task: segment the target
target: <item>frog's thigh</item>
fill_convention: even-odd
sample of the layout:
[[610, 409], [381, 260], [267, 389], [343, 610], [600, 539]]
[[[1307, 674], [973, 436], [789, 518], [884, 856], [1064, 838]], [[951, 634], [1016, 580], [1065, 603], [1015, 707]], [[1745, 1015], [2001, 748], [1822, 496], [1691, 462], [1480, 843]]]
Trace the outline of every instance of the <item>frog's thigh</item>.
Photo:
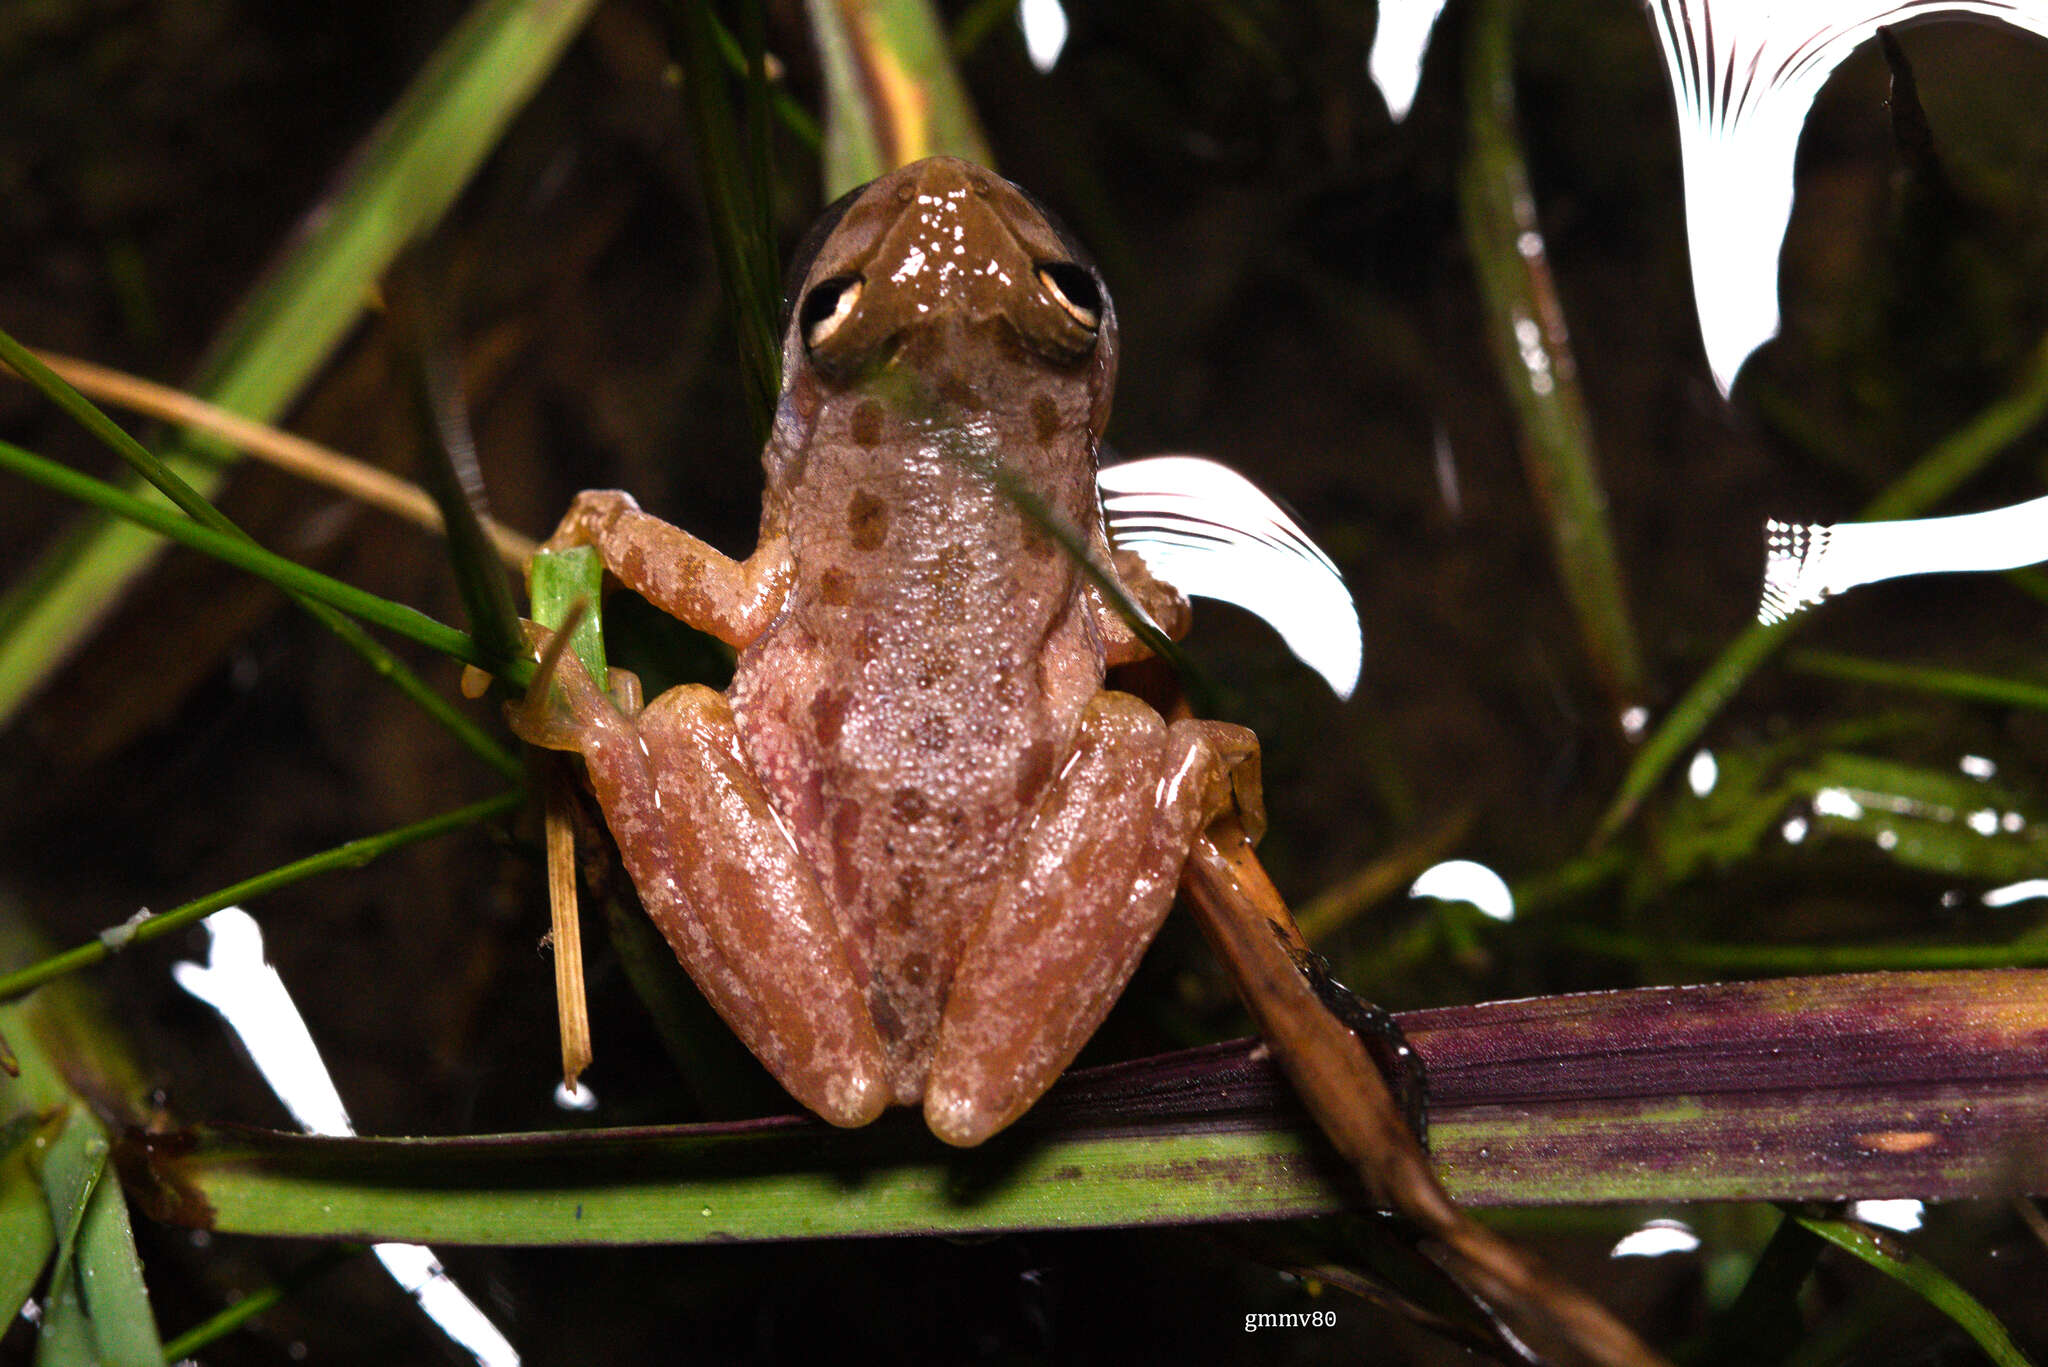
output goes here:
[[829, 906], [814, 876], [774, 817], [762, 786], [742, 760], [732, 711], [721, 693], [688, 685], [663, 694], [608, 744], [638, 751], [590, 765], [592, 779], [647, 911], [708, 999], [757, 1057], [797, 1100], [835, 1125], [866, 1124], [889, 1102], [882, 1048]]
[[1151, 708], [1129, 694], [1099, 694], [1084, 714], [1073, 757], [1038, 812], [1015, 866], [965, 952], [947, 1000], [924, 1104], [928, 1124], [939, 1137], [957, 1145], [975, 1145], [1019, 1116], [1067, 1066], [1106, 1015], [1168, 911], [1190, 845], [1206, 824], [1236, 803], [1256, 808], [1256, 740], [1242, 728], [1211, 722], [1179, 722], [1169, 728]]

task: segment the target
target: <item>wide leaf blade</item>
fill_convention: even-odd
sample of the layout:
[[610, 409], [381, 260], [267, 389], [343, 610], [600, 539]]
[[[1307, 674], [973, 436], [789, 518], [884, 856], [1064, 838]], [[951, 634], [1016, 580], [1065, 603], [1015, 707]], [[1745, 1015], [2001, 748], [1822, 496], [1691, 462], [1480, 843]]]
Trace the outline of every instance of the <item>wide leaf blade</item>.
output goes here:
[[[908, 1115], [850, 1134], [794, 1117], [735, 1124], [438, 1139], [323, 1140], [233, 1128], [127, 1139], [120, 1154], [123, 1177], [157, 1217], [228, 1232], [471, 1244], [668, 1243], [1195, 1223], [1321, 1213], [1357, 1205], [1355, 1195], [1255, 1041], [1240, 1041], [1066, 1078], [1017, 1129], [968, 1154], [943, 1149]], [[1430, 1069], [1432, 1150], [1450, 1194], [1467, 1205], [1887, 1197], [1950, 1198], [2048, 1190], [2038, 1146], [2038, 1117], [2048, 1110], [2048, 971], [1867, 975], [1565, 996], [1412, 1013], [1401, 1022]]]

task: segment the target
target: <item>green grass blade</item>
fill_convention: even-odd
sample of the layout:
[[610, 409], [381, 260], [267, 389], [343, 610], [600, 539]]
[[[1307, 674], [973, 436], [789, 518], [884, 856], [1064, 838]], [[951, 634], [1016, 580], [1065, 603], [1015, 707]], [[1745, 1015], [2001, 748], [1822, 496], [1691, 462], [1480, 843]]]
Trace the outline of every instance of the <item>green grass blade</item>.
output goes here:
[[758, 2], [751, 4], [743, 51], [748, 63], [743, 126], [734, 116], [717, 25], [708, 0], [668, 0], [670, 45], [683, 69], [684, 113], [694, 146], [723, 294], [733, 321], [750, 417], [757, 439], [766, 439], [780, 387], [779, 284], [767, 165], [766, 93]]
[[246, 1294], [211, 1317], [164, 1344], [165, 1357], [171, 1361], [180, 1362], [234, 1331], [340, 1265], [360, 1255], [365, 1250], [355, 1245], [342, 1244], [324, 1248], [279, 1282]]
[[1842, 974], [1875, 972], [1958, 971], [2048, 967], [2048, 940], [2035, 933], [2003, 943], [1870, 944], [1756, 944], [1663, 939], [1613, 932], [1585, 925], [1560, 929], [1557, 942], [1573, 949], [1623, 960], [1712, 973]]
[[[43, 1231], [56, 1250], [37, 1349], [37, 1362], [93, 1364], [97, 1367], [159, 1367], [164, 1360], [141, 1279], [120, 1185], [105, 1176], [110, 1150], [106, 1126], [139, 1121], [145, 1084], [124, 1042], [87, 994], [63, 983], [29, 1002], [0, 1007], [0, 1026], [18, 1053], [18, 1075], [0, 1078], [0, 1118], [10, 1139], [30, 1138], [6, 1158], [24, 1157], [45, 1209]], [[37, 948], [9, 906], [0, 906], [0, 965], [15, 964]], [[34, 1256], [34, 1250], [9, 1250], [6, 1257]]]
[[[595, 0], [480, 0], [449, 36], [354, 157], [337, 189], [311, 210], [294, 248], [254, 290], [213, 348], [193, 389], [213, 402], [265, 421], [278, 417], [324, 363], [359, 316], [376, 280], [401, 247], [436, 223], [584, 21]], [[65, 538], [0, 606], [0, 724], [8, 718], [87, 634], [159, 548], [157, 540], [134, 526], [97, 517]], [[175, 454], [170, 462], [202, 495], [218, 485], [222, 449], [194, 440]]]
[[1861, 658], [1834, 652], [1806, 650], [1789, 654], [1785, 665], [1794, 672], [1991, 704], [2048, 712], [2048, 686], [2026, 681], [1989, 676], [1966, 671]]
[[43, 1194], [49, 1208], [49, 1223], [57, 1235], [57, 1257], [49, 1275], [49, 1291], [43, 1295], [43, 1318], [35, 1352], [37, 1367], [96, 1362], [92, 1338], [92, 1327], [78, 1265], [78, 1237], [111, 1148], [105, 1134], [85, 1108], [73, 1103], [39, 1152]]
[[163, 1367], [165, 1354], [152, 1312], [124, 1196], [117, 1181], [105, 1180], [96, 1183], [89, 1199], [76, 1246], [77, 1269], [102, 1367]]
[[142, 529], [213, 556], [275, 584], [361, 618], [460, 661], [516, 675], [515, 663], [489, 659], [469, 636], [413, 609], [351, 586], [268, 551], [243, 536], [216, 531], [170, 509], [12, 445], [0, 441], [0, 468], [70, 497], [125, 518]]
[[1751, 1367], [1769, 1367], [1782, 1361], [1799, 1345], [1804, 1329], [1798, 1299], [1824, 1245], [1791, 1214], [1784, 1216], [1756, 1261], [1738, 1296], [1714, 1321], [1703, 1358], [1706, 1362], [1747, 1364]]
[[585, 608], [571, 636], [571, 649], [601, 688], [608, 688], [608, 666], [602, 624], [602, 559], [594, 547], [578, 547], [563, 551], [542, 551], [535, 556], [529, 571], [533, 621], [552, 630], [557, 629], [580, 604]]
[[173, 933], [224, 907], [246, 901], [323, 872], [359, 868], [396, 849], [510, 813], [524, 802], [524, 790], [516, 790], [414, 823], [346, 843], [268, 871], [97, 938], [0, 977], [0, 1004], [10, 1002], [48, 981], [103, 961], [115, 950]]
[[[1901, 520], [1920, 516], [2048, 416], [2048, 339], [2032, 355], [2014, 390], [1926, 453], [1912, 468], [1864, 509], [1859, 520]], [[1725, 704], [1810, 612], [1770, 626], [1752, 624], [1730, 644], [1661, 722], [1632, 763], [1596, 829], [1593, 844], [1602, 844], [1621, 830], [1678, 759], [1689, 751]]]
[[[141, 445], [10, 336], [0, 330], [0, 359], [15, 368], [25, 379], [113, 449], [139, 474], [197, 524], [255, 547], [256, 543], [167, 463]], [[281, 577], [300, 572], [291, 561], [271, 556], [271, 571], [245, 566], [284, 590], [305, 610], [479, 758], [512, 779], [523, 776], [517, 761], [499, 744], [364, 630], [315, 596], [297, 592]], [[156, 506], [139, 500], [124, 506], [151, 510]], [[132, 522], [145, 522], [141, 514], [124, 514]], [[516, 658], [493, 650], [498, 659]], [[110, 485], [105, 487], [115, 493], [126, 493]]]
[[825, 79], [824, 194], [829, 200], [892, 169], [931, 155], [948, 154], [993, 167], [993, 155], [953, 62], [945, 35], [929, 0], [807, 0], [806, 6], [818, 44]]
[[49, 1207], [29, 1163], [29, 1144], [42, 1127], [33, 1113], [13, 1117], [5, 1128], [4, 1154], [0, 1154], [0, 1323], [12, 1323], [33, 1291], [56, 1247], [56, 1233], [49, 1216]]
[[[778, 82], [769, 84], [767, 95], [768, 108], [780, 124], [807, 149], [815, 154], [822, 146], [822, 132], [815, 118], [794, 99], [783, 85]], [[750, 60], [739, 41], [714, 15], [715, 34], [719, 52], [732, 74], [744, 79], [750, 75]], [[764, 80], [767, 74], [764, 66], [762, 73]]]
[[455, 359], [435, 324], [437, 312], [421, 278], [424, 269], [417, 251], [401, 262], [387, 291], [397, 329], [405, 341], [415, 413], [423, 444], [423, 482], [441, 513], [451, 565], [474, 639], [485, 654], [507, 660], [526, 654], [506, 570], [484, 526], [488, 511], [485, 487]]
[[200, 1212], [179, 1199], [204, 1201], [204, 1219], [214, 1230], [485, 1245], [647, 1244], [1135, 1226], [1323, 1213], [1342, 1207], [1342, 1188], [1322, 1173], [1311, 1135], [1284, 1131], [1155, 1133], [995, 1146], [963, 1156], [940, 1151], [936, 1141], [895, 1124], [844, 1137], [795, 1119], [764, 1133], [718, 1134], [725, 1127], [488, 1138], [468, 1141], [391, 1140], [321, 1141], [281, 1135], [258, 1137], [199, 1131], [191, 1153], [147, 1157], [156, 1184], [145, 1199], [161, 1217], [190, 1222]]
[[1914, 1291], [1967, 1332], [1997, 1367], [2031, 1367], [2032, 1360], [2019, 1348], [2001, 1322], [1978, 1301], [1933, 1264], [1915, 1254], [1896, 1236], [1850, 1221], [1801, 1216], [1800, 1223], [1809, 1231]]
[[[1247, 1041], [1066, 1077], [1019, 1126], [978, 1151], [945, 1150], [908, 1114], [850, 1133], [805, 1120], [442, 1139], [332, 1140], [238, 1130], [130, 1138], [122, 1171], [132, 1190], [158, 1218], [230, 1232], [500, 1244], [664, 1243], [1169, 1224], [1331, 1212], [1355, 1199], [1270, 1062]], [[1430, 1069], [1432, 1153], [1451, 1196], [1468, 1206], [1915, 1196], [1939, 1199], [2048, 1187], [2048, 1170], [2015, 1168], [2048, 1104], [2048, 972], [1866, 976], [1593, 994], [1410, 1013], [1400, 1021]]]
[[1473, 261], [1497, 369], [1513, 403], [1525, 468], [1551, 537], [1552, 551], [1596, 676], [1613, 704], [1617, 725], [1622, 711], [1644, 701], [1646, 673], [1631, 618], [1597, 464], [1590, 420], [1565, 326], [1562, 304], [1551, 278], [1515, 120], [1510, 42], [1518, 6], [1511, 0], [1490, 0], [1474, 15], [1467, 64], [1467, 106], [1470, 143], [1460, 175], [1460, 200], [1466, 245]]

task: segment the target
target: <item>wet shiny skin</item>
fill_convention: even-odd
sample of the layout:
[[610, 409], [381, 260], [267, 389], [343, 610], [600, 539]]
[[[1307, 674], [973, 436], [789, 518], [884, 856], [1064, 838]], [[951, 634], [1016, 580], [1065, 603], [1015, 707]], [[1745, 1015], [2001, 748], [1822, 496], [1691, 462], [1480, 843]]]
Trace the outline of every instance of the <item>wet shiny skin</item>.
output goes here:
[[809, 264], [783, 349], [785, 385], [764, 459], [767, 484], [758, 549], [737, 563], [609, 490], [581, 494], [549, 545], [594, 545], [612, 575], [665, 610], [742, 648], [729, 692], [678, 687], [640, 711], [631, 685], [616, 706], [574, 668], [561, 671], [566, 704], [537, 692], [512, 712], [515, 729], [533, 743], [579, 752], [644, 905], [712, 1004], [796, 1099], [836, 1125], [865, 1124], [890, 1104], [923, 1104], [932, 1131], [952, 1144], [976, 1144], [1018, 1117], [1069, 1063], [1115, 1001], [1168, 909], [1187, 848], [1208, 822], [1234, 805], [1258, 826], [1256, 741], [1241, 728], [1192, 720], [1169, 725], [1138, 699], [1102, 688], [1104, 668], [1146, 653], [1069, 556], [1007, 490], [1021, 486], [1084, 540], [1094, 560], [1170, 631], [1185, 627], [1185, 601], [1107, 545], [1095, 485], [1095, 454], [1114, 379], [1117, 331], [1106, 291], [1031, 201], [1007, 182], [967, 162], [933, 158], [873, 182], [844, 211]]

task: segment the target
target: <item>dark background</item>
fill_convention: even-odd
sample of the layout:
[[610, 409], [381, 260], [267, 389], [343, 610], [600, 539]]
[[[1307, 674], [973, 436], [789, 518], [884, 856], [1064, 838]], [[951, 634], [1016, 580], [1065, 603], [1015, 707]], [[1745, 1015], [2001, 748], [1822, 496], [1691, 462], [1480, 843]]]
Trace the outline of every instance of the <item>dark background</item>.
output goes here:
[[[1056, 72], [1038, 76], [1005, 22], [964, 67], [1002, 170], [1052, 205], [1098, 257], [1123, 321], [1122, 377], [1110, 438], [1127, 455], [1193, 450], [1233, 463], [1291, 505], [1344, 569], [1366, 622], [1366, 677], [1341, 705], [1256, 622], [1205, 606], [1190, 645], [1221, 685], [1222, 713], [1263, 736], [1273, 874], [1301, 900], [1464, 810], [1475, 822], [1458, 851], [1520, 880], [1579, 851], [1629, 758], [1561, 591], [1490, 353], [1457, 210], [1465, 10], [1451, 6], [1409, 121], [1396, 128], [1364, 73], [1370, 6], [1139, 2], [1070, 6], [1075, 32]], [[1630, 2], [1528, 7], [1516, 46], [1521, 125], [1658, 704], [1670, 701], [1755, 610], [1764, 518], [1844, 519], [1937, 439], [2004, 392], [2043, 325], [2048, 48], [2012, 30], [1947, 23], [1904, 34], [1938, 145], [1968, 204], [1920, 213], [1891, 141], [1884, 62], [1867, 48], [1836, 73], [1808, 125], [1783, 273], [1784, 328], [1724, 403], [1706, 371], [1692, 311], [1672, 109], [1650, 27]], [[49, 1], [0, 9], [0, 323], [29, 343], [175, 382], [459, 10], [454, 4]], [[616, 486], [735, 554], [750, 547], [761, 484], [657, 16], [649, 4], [607, 4], [462, 199], [432, 245], [497, 514], [538, 535], [581, 487]], [[174, 552], [0, 741], [0, 893], [59, 944], [350, 838], [490, 794], [496, 782], [269, 589]], [[1200, 1232], [611, 1252], [443, 1252], [530, 1361], [817, 1360], [864, 1345], [923, 1360], [1453, 1361], [1454, 1352], [1333, 1291], [1319, 1297]], [[363, 1132], [437, 1134], [695, 1118], [600, 933], [590, 933], [598, 1112], [570, 1118], [550, 1105], [556, 1054], [542, 874], [530, 842], [475, 834], [280, 892], [254, 907]], [[1651, 912], [1703, 936], [1924, 933], [1944, 887], [1857, 847], [1768, 856], [1661, 893]], [[286, 1123], [209, 1010], [171, 987], [167, 964], [200, 951], [199, 938], [135, 951], [95, 974], [175, 1118]], [[270, 546], [450, 621], [460, 617], [438, 545], [416, 531], [249, 465], [229, 481], [224, 506]], [[1826, 610], [1815, 643], [2038, 677], [2043, 605], [1992, 579], [1869, 589]], [[1388, 905], [1328, 946], [1351, 984], [1393, 1008], [1635, 982], [1628, 966], [1562, 951], [1537, 931], [1382, 973], [1375, 956], [1426, 913]], [[218, 1363], [444, 1360], [433, 1331], [365, 1259], [203, 1354]], [[1602, 1262], [1629, 1215], [1517, 1225], [1664, 1345], [1698, 1329], [1714, 1258]], [[346, 345], [287, 425], [402, 471], [418, 445], [394, 348], [375, 322]], [[1085, 1062], [1243, 1032], [1191, 928], [1174, 921]], [[304, 1250], [224, 1237], [207, 1246], [145, 1223], [138, 1233], [167, 1335], [302, 1259]], [[2038, 715], [1921, 703], [1914, 755], [1995, 754], [2013, 784], [2039, 792], [2048, 739]], [[1872, 695], [1767, 670], [1711, 733], [1735, 747], [1853, 715]], [[1948, 1268], [2006, 1313], [2043, 1259], [1993, 1210], [1947, 1223]], [[0, 488], [0, 581], [19, 576], [69, 511], [15, 484]], [[98, 470], [106, 457], [14, 384], [0, 384], [0, 435]], [[2031, 438], [1966, 491], [1968, 509], [2040, 494], [2044, 447]], [[777, 215], [787, 248], [820, 204], [815, 166], [784, 139]], [[818, 95], [796, 5], [777, 5], [771, 42], [807, 105]], [[1884, 1361], [1961, 1361], [1939, 1326], [1908, 1311]], [[1706, 1211], [1716, 1258], [1751, 1247], [1768, 1214]], [[1241, 1332], [1247, 1311], [1335, 1309], [1338, 1329]], [[1456, 462], [1458, 507], [1439, 490], [1437, 446]], [[1838, 1301], [1861, 1274], [1833, 1268], [1821, 1290]], [[1599, 897], [1562, 913], [1597, 921], [1617, 910]], [[452, 692], [454, 666], [419, 662]]]

